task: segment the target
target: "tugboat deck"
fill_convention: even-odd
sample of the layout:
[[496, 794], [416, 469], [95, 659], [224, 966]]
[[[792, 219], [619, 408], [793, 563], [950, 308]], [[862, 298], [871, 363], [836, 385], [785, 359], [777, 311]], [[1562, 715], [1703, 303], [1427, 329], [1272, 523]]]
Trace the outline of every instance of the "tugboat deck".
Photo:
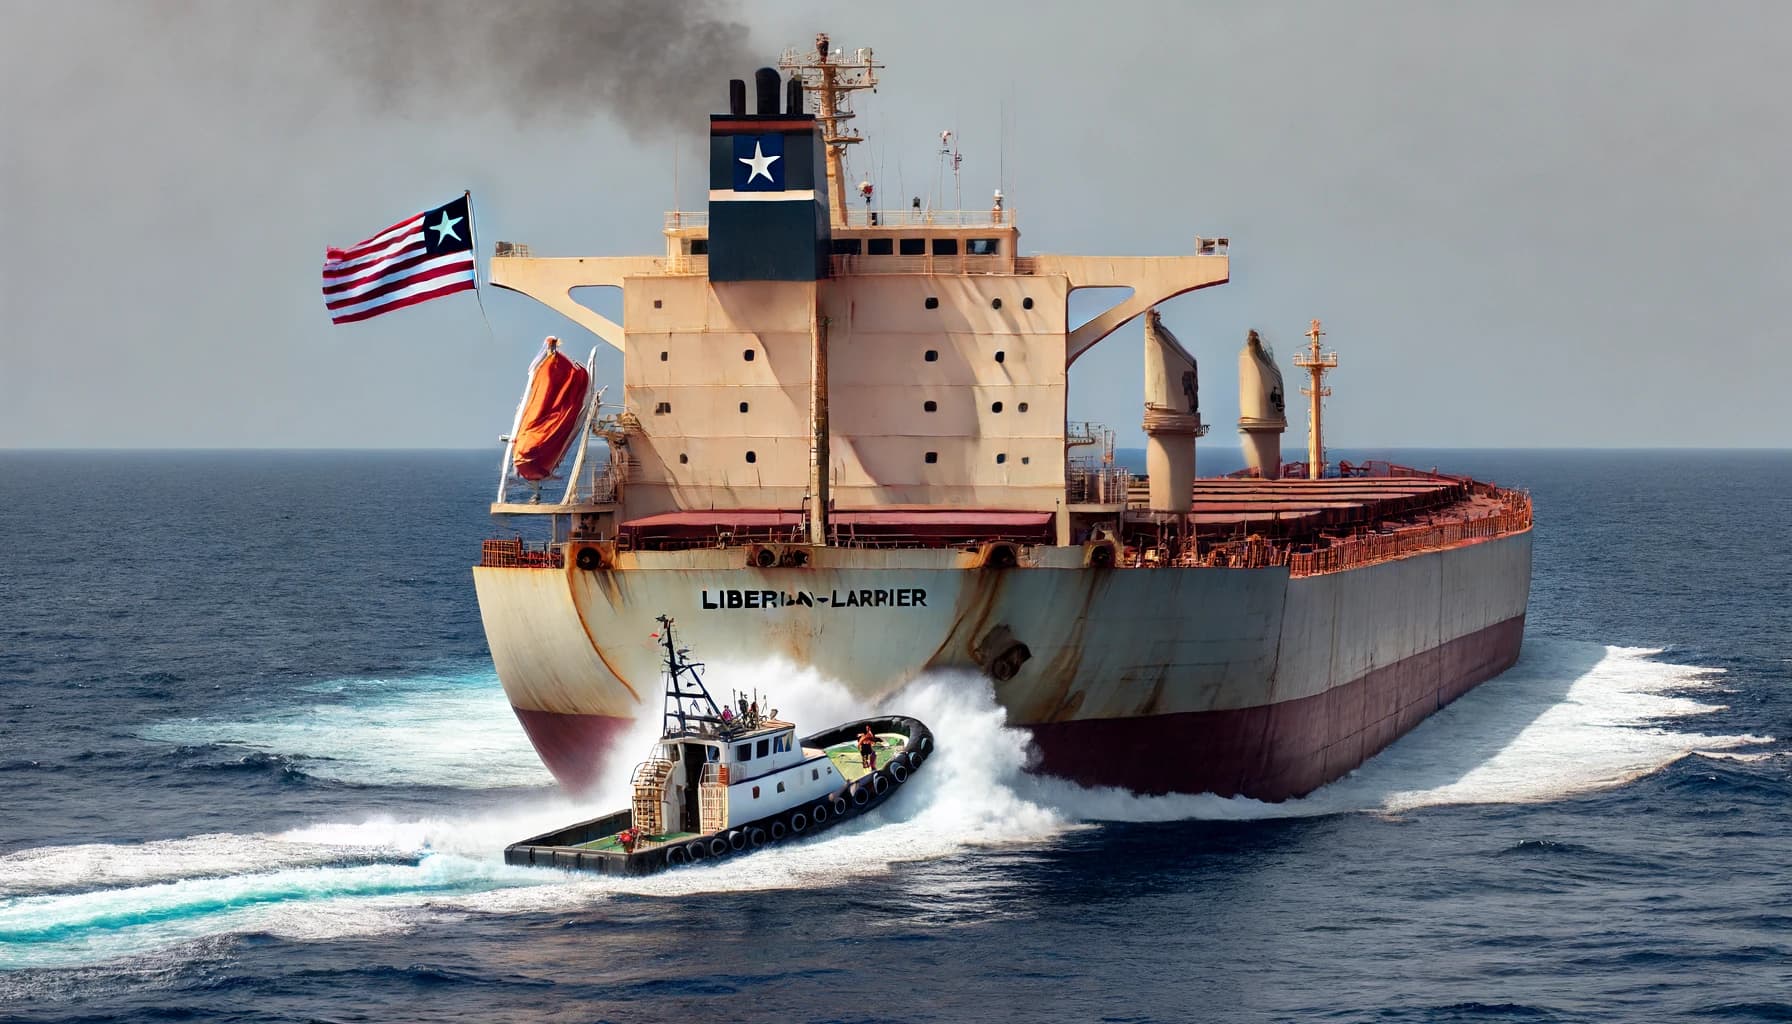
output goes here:
[[[870, 773], [862, 764], [856, 743], [848, 742], [825, 747], [826, 754], [845, 780], [850, 782]], [[892, 759], [905, 749], [906, 738], [896, 733], [876, 734], [879, 744], [875, 751], [877, 769], [886, 768]]]

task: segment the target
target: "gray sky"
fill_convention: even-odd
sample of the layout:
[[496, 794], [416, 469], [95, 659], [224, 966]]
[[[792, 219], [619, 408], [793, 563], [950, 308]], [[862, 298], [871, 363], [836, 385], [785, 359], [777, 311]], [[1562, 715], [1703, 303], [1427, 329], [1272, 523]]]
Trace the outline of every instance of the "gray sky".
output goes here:
[[[333, 329], [317, 292], [322, 251], [472, 188], [485, 256], [498, 238], [529, 242], [539, 256], [659, 253], [661, 212], [673, 203], [673, 146], [682, 146], [681, 206], [700, 210], [704, 186], [692, 156], [732, 77], [825, 29], [844, 47], [872, 46], [889, 66], [881, 91], [858, 104], [868, 141], [850, 169], [893, 198], [928, 190], [941, 128], [960, 132], [965, 205], [982, 208], [999, 180], [1018, 214], [1024, 251], [1174, 255], [1200, 234], [1232, 237], [1233, 283], [1168, 303], [1165, 319], [1200, 360], [1210, 445], [1235, 445], [1236, 354], [1248, 327], [1262, 330], [1286, 365], [1309, 318], [1321, 317], [1342, 360], [1326, 419], [1335, 445], [1792, 445], [1788, 296], [1792, 296], [1792, 8], [1782, 4], [1514, 3], [907, 3], [549, 4], [494, 22], [504, 4], [195, 2], [0, 0], [0, 104], [6, 136], [0, 180], [0, 447], [476, 447], [507, 429], [528, 360], [550, 330], [583, 348], [598, 342], [520, 295], [487, 293], [493, 340], [467, 295]], [[1104, 342], [1074, 369], [1071, 416], [1104, 420], [1140, 444], [1140, 329], [1135, 322]], [[620, 397], [620, 358], [604, 347], [598, 376]], [[450, 32], [430, 12], [460, 10]], [[1284, 449], [1301, 447], [1299, 414]]]

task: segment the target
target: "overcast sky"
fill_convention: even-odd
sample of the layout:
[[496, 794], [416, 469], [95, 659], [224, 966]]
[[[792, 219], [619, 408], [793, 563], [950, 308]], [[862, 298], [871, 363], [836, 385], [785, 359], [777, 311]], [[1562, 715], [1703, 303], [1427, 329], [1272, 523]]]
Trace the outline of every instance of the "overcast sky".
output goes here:
[[[882, 90], [858, 103], [866, 142], [850, 170], [893, 198], [931, 187], [939, 130], [956, 127], [962, 141], [964, 205], [981, 208], [1002, 184], [1030, 253], [1181, 254], [1198, 234], [1231, 236], [1233, 283], [1168, 302], [1164, 318], [1199, 359], [1210, 445], [1235, 445], [1236, 354], [1248, 328], [1260, 329], [1286, 365], [1309, 318], [1321, 317], [1342, 360], [1326, 419], [1333, 444], [1352, 446], [1792, 446], [1792, 59], [1792, 5], [1761, 3], [768, 3], [326, 3], [1, 0], [0, 447], [479, 447], [507, 429], [528, 360], [550, 330], [582, 350], [597, 341], [520, 295], [488, 291], [491, 337], [472, 298], [460, 295], [361, 324], [332, 328], [317, 290], [321, 253], [471, 188], [485, 257], [497, 238], [529, 242], [538, 256], [658, 253], [680, 147], [679, 200], [700, 209], [704, 189], [693, 156], [731, 78], [826, 29], [844, 47], [872, 46], [888, 65]], [[1105, 341], [1072, 371], [1071, 416], [1104, 420], [1141, 444], [1140, 327], [1134, 322]], [[620, 396], [620, 357], [604, 347], [598, 375]], [[1300, 448], [1305, 416], [1295, 415], [1286, 449]]]

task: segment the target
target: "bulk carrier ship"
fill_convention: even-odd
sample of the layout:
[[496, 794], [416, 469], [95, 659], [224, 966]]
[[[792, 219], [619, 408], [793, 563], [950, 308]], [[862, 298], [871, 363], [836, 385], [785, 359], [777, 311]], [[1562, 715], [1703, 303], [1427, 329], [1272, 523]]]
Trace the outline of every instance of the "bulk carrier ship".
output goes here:
[[[878, 84], [873, 51], [834, 49], [826, 36], [753, 77], [729, 83], [728, 112], [710, 118], [707, 211], [666, 214], [663, 255], [539, 259], [521, 244], [497, 243], [490, 282], [540, 300], [624, 353], [621, 407], [603, 405], [584, 368], [550, 350], [510, 437], [495, 504], [508, 536], [487, 541], [473, 576], [493, 661], [511, 705], [547, 767], [566, 788], [587, 788], [632, 720], [658, 710], [656, 617], [671, 614], [710, 651], [810, 666], [870, 704], [922, 673], [951, 668], [985, 675], [1010, 724], [1031, 732], [1040, 771], [1095, 785], [1281, 799], [1305, 793], [1351, 770], [1437, 709], [1512, 664], [1520, 652], [1531, 573], [1531, 508], [1527, 495], [1454, 475], [1325, 461], [1319, 414], [1327, 368], [1317, 320], [1295, 365], [1311, 377], [1308, 461], [1284, 465], [1282, 372], [1253, 331], [1238, 357], [1245, 470], [1226, 479], [1195, 478], [1200, 419], [1195, 361], [1155, 314], [1157, 303], [1229, 280], [1228, 240], [1200, 238], [1181, 256], [1020, 255], [1016, 219], [1001, 197], [979, 212], [874, 205], [871, 185], [847, 184], [853, 94]], [[1115, 465], [1110, 433], [1066, 424], [1070, 367], [1094, 346], [1135, 320], [1144, 325], [1145, 480]], [[1079, 289], [1119, 287], [1132, 294], [1078, 326], [1069, 321], [1069, 297]], [[573, 300], [575, 289], [620, 288], [621, 324]]]

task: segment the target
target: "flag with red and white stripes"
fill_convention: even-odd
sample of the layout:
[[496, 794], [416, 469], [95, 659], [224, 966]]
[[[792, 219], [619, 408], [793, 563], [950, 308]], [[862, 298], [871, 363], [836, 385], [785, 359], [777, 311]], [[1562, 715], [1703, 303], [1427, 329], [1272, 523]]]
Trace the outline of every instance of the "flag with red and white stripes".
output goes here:
[[347, 248], [327, 248], [323, 272], [323, 293], [333, 324], [354, 322], [436, 298], [476, 288], [469, 196], [464, 195], [446, 204], [411, 217]]

